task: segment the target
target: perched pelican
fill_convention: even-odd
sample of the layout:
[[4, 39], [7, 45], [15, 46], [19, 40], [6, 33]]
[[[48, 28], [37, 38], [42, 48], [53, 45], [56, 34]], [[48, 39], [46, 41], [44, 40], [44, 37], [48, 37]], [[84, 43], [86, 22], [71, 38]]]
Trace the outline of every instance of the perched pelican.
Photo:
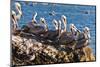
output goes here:
[[72, 34], [76, 34], [76, 32], [80, 32], [80, 30], [78, 30], [74, 24], [70, 24], [70, 29], [72, 33]]
[[44, 18], [40, 18], [40, 23], [37, 23], [35, 20], [35, 16], [36, 18], [37, 13], [36, 13], [33, 18], [31, 22], [30, 22], [26, 25], [22, 27], [23, 31], [28, 33], [28, 32], [38, 35], [40, 35], [45, 32], [48, 31], [48, 27], [45, 19]]
[[41, 26], [44, 26], [45, 31], [48, 31], [48, 27], [45, 19], [44, 18], [40, 18], [40, 22]]
[[[71, 44], [74, 40], [74, 39], [70, 32], [67, 32], [67, 20], [66, 16], [62, 15], [61, 18], [62, 21], [64, 25], [64, 30], [61, 29], [59, 37], [59, 43], [62, 44]], [[59, 21], [60, 26], [61, 25], [61, 21]]]
[[59, 25], [57, 21], [58, 20], [53, 19], [53, 21], [52, 22], [55, 28], [55, 30], [58, 30], [58, 25]]
[[84, 33], [86, 39], [90, 39], [90, 29], [87, 27], [86, 27], [83, 29]]
[[70, 27], [71, 33], [73, 37], [73, 39], [74, 37], [76, 41], [77, 40], [78, 32], [80, 33], [80, 29], [79, 31], [74, 24], [70, 24]]
[[59, 33], [58, 32], [58, 24], [57, 20], [54, 19], [52, 22], [55, 28], [54, 32], [53, 30], [49, 30], [43, 34], [43, 36], [45, 39], [54, 40], [56, 39]]
[[[59, 20], [59, 29], [60, 31], [59, 31], [59, 39], [60, 37], [63, 38], [64, 36], [67, 36], [67, 19], [65, 15], [63, 15], [61, 16], [61, 21]], [[63, 23], [64, 26], [64, 29], [63, 30], [61, 24]], [[61, 22], [62, 21], [62, 22]]]
[[89, 45], [90, 41], [90, 31], [88, 27], [86, 27], [82, 30], [84, 31], [78, 35], [78, 40], [77, 38], [78, 41], [76, 47], [77, 48], [81, 48], [85, 46]]
[[20, 3], [16, 2], [15, 5], [16, 11], [17, 9], [18, 14], [14, 11], [12, 9], [12, 16], [13, 28], [14, 28], [13, 31], [16, 31], [18, 28], [18, 19], [19, 21], [22, 15], [21, 7]]

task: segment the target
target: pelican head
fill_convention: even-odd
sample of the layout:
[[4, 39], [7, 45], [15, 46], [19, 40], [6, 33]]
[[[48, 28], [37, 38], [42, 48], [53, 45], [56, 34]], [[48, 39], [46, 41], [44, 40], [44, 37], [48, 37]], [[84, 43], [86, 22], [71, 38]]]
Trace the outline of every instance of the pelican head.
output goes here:
[[15, 11], [12, 10], [12, 15], [16, 15]]
[[21, 10], [21, 4], [17, 2], [15, 4], [16, 9]]
[[40, 21], [42, 24], [46, 24], [46, 22], [44, 18], [40, 18]]
[[58, 24], [57, 20], [53, 19], [52, 23], [53, 23], [56, 30], [58, 30]]
[[13, 19], [14, 19], [16, 15], [15, 11], [12, 10], [12, 14], [11, 14]]
[[62, 15], [61, 18], [64, 23], [66, 23], [66, 21], [67, 19], [65, 15]]
[[18, 20], [19, 19], [20, 19], [22, 15], [21, 4], [17, 2], [16, 1], [15, 6], [16, 10], [18, 11], [18, 15], [16, 15]]
[[45, 31], [48, 31], [48, 27], [45, 19], [44, 18], [40, 18], [40, 23], [45, 27]]
[[64, 30], [66, 33], [67, 29], [66, 27], [67, 25], [67, 19], [65, 15], [63, 15], [62, 14], [61, 19], [64, 25]]
[[83, 30], [85, 31], [83, 32], [89, 33], [90, 31], [91, 30], [87, 27], [86, 26]]
[[84, 32], [88, 37], [89, 39], [90, 37], [90, 29], [87, 27], [86, 26], [83, 30]]
[[70, 29], [72, 29], [76, 26], [74, 24], [70, 24]]
[[77, 32], [80, 32], [76, 27], [74, 24], [70, 24], [70, 29], [72, 33], [72, 34], [77, 35]]

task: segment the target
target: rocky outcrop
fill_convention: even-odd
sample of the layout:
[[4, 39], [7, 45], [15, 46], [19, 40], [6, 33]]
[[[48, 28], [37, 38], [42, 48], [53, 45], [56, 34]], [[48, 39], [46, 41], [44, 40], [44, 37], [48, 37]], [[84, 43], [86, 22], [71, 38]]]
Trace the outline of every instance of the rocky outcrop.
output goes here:
[[34, 35], [28, 34], [30, 35], [26, 34], [23, 34], [19, 35], [12, 35], [12, 43], [11, 41], [12, 45], [12, 65], [33, 65], [48, 64], [64, 63], [75, 62], [91, 61], [95, 61], [95, 57], [92, 52], [92, 49], [88, 46], [84, 46], [83, 48], [83, 46], [80, 48], [75, 49], [76, 46], [78, 42], [74, 41], [70, 44], [65, 44], [67, 43], [63, 44], [55, 43], [49, 40], [46, 40], [40, 37]]

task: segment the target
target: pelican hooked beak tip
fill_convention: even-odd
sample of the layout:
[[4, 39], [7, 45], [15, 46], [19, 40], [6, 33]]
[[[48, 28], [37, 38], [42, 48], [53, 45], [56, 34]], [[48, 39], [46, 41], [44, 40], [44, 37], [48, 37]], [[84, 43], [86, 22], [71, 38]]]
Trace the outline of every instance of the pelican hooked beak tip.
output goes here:
[[21, 11], [21, 4], [18, 2], [16, 2], [15, 5], [16, 9], [20, 11]]

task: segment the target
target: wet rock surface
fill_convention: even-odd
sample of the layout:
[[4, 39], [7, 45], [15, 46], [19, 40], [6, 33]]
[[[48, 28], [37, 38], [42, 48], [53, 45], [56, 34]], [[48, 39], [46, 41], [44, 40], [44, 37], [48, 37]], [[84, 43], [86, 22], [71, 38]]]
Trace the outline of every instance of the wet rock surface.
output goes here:
[[91, 61], [95, 61], [95, 57], [92, 52], [92, 50], [88, 45], [84, 46], [79, 46], [82, 48], [75, 48], [78, 47], [77, 44], [79, 45], [80, 44], [76, 41], [74, 41], [68, 44], [64, 43], [60, 43], [59, 45], [59, 42], [55, 41], [54, 42], [50, 40], [46, 39], [44, 39], [41, 37], [31, 34], [25, 34], [27, 33], [23, 34], [25, 33], [18, 35], [12, 35], [12, 65], [34, 65], [49, 64], [63, 63], [67, 63], [72, 62], [70, 63], [77, 62]]

